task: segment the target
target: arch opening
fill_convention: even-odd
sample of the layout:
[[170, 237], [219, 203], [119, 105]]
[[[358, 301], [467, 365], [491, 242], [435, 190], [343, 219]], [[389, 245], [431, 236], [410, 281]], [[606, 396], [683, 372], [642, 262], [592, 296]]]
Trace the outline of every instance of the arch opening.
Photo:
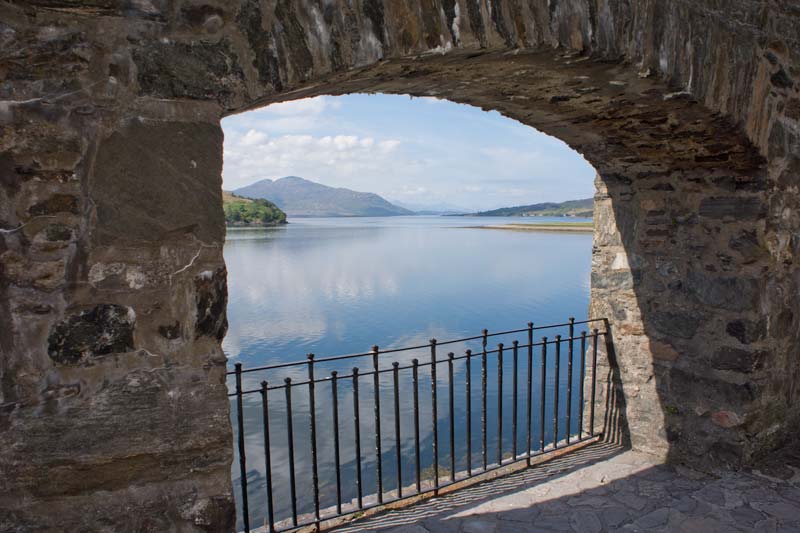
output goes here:
[[[574, 347], [578, 353], [589, 307], [594, 169], [560, 141], [496, 114], [442, 100], [364, 94], [344, 97], [316, 97], [245, 113], [223, 120], [225, 136], [224, 188], [239, 196], [271, 200], [287, 211], [289, 224], [268, 228], [228, 228], [225, 252], [229, 288], [228, 331], [223, 346], [230, 360], [248, 369], [305, 360], [307, 352], [317, 359], [367, 351], [376, 343], [385, 351], [478, 335], [485, 328], [492, 332], [490, 352], [502, 341], [510, 350], [514, 340], [521, 344], [516, 418], [510, 389], [514, 372], [511, 350], [504, 361], [503, 454], [526, 447], [524, 378], [528, 351], [525, 334], [494, 336], [496, 332], [522, 328], [532, 321], [539, 328], [578, 317]], [[337, 428], [331, 415], [331, 371], [348, 377], [354, 364], [368, 373], [371, 363], [363, 358], [316, 364], [315, 423], [320, 506], [325, 517], [336, 513], [336, 473], [341, 476], [340, 496], [346, 511], [356, 499], [356, 460], [361, 467], [363, 501], [372, 501], [377, 493], [370, 378], [361, 378], [360, 461], [354, 452], [352, 379], [337, 382]], [[287, 438], [287, 401], [281, 388], [269, 391], [270, 477], [267, 481], [262, 396], [244, 394], [240, 427], [238, 397], [231, 397], [231, 419], [234, 433], [232, 474], [239, 529], [244, 528], [238, 431], [244, 433], [250, 525], [260, 523], [267, 515], [267, 483], [285, 489], [291, 485]], [[421, 359], [422, 394], [419, 401], [422, 485], [431, 485], [433, 468], [430, 380], [427, 349], [381, 354], [383, 369], [398, 361], [401, 470], [407, 496], [414, 490], [413, 420], [411, 360]], [[496, 354], [491, 353], [487, 370], [486, 414], [480, 413], [481, 360], [454, 362], [455, 420], [453, 451], [459, 477], [466, 475], [467, 435], [463, 420], [472, 421], [470, 460], [481, 463], [481, 415], [494, 427], [499, 415]], [[314, 513], [314, 496], [309, 428], [310, 400], [306, 385], [292, 388], [294, 474], [300, 522]], [[578, 354], [569, 387], [566, 340], [559, 379], [559, 441], [578, 439], [584, 424]], [[381, 380], [382, 486], [389, 489], [398, 483], [391, 379]], [[520, 217], [464, 216], [497, 208], [581, 199], [581, 215]], [[257, 390], [263, 381], [280, 388], [288, 375], [296, 383], [308, 380], [306, 364], [262, 370], [242, 375], [243, 390]], [[554, 409], [555, 358], [552, 344], [543, 386], [539, 370], [540, 348], [537, 344], [531, 387], [536, 399], [545, 388], [548, 414]], [[439, 461], [448, 465], [447, 368], [439, 367]], [[374, 198], [363, 208], [356, 203], [332, 204], [328, 196], [335, 191], [320, 186], [342, 187], [381, 194], [389, 203]], [[551, 416], [540, 417], [538, 405], [530, 414], [532, 443], [553, 442], [555, 432]], [[288, 498], [273, 499], [274, 519], [288, 525], [293, 512]], [[499, 437], [493, 428], [486, 435], [486, 456], [496, 458]], [[446, 344], [447, 350], [463, 358], [466, 348], [479, 353], [476, 342]], [[463, 390], [468, 375], [474, 384], [474, 409], [466, 410]], [[536, 343], [543, 335], [568, 337], [568, 328], [536, 329]], [[483, 230], [512, 223], [520, 224], [517, 231]], [[228, 376], [229, 391], [236, 391], [236, 376]], [[530, 231], [535, 224], [550, 231]], [[387, 489], [387, 501], [398, 494]], [[334, 457], [334, 441], [341, 449]]]

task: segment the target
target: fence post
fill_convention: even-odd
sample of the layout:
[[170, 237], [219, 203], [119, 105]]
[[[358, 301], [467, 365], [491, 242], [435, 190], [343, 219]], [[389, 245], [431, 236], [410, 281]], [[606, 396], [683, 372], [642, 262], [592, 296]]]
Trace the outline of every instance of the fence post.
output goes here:
[[265, 471], [267, 495], [268, 525], [270, 533], [274, 533], [275, 529], [274, 524], [273, 493], [271, 467], [271, 450], [269, 424], [268, 395], [268, 382], [262, 381], [261, 385], [262, 407], [263, 429], [265, 457]]
[[502, 444], [503, 422], [503, 347], [503, 343], [498, 343], [498, 396], [497, 417], [498, 421], [497, 425], [498, 439], [498, 466], [502, 465]]
[[472, 464], [472, 437], [471, 404], [471, 364], [472, 352], [468, 348], [466, 351], [466, 422], [467, 444], [467, 470], [468, 476], [471, 476]]
[[339, 430], [338, 388], [338, 372], [334, 370], [331, 374], [332, 406], [333, 425], [334, 437], [334, 452], [335, 466], [336, 484], [337, 506], [337, 514], [342, 514], [341, 481], [340, 447]]
[[378, 504], [383, 504], [383, 489], [382, 466], [381, 431], [380, 405], [379, 360], [379, 348], [376, 344], [372, 349], [374, 397], [375, 444], [376, 456], [377, 480], [377, 498]]
[[296, 489], [295, 465], [293, 439], [293, 427], [291, 383], [292, 381], [290, 377], [285, 377], [285, 392], [287, 411], [287, 437], [289, 457], [290, 491], [290, 495], [292, 510], [292, 521], [295, 528], [298, 524]]
[[487, 471], [487, 353], [488, 329], [483, 329], [482, 347], [481, 370], [481, 400], [482, 404], [481, 419], [482, 445], [482, 462], [483, 470]]
[[240, 474], [240, 479], [242, 494], [242, 504], [243, 522], [245, 531], [250, 531], [247, 483], [246, 455], [244, 429], [242, 383], [242, 365], [238, 361], [235, 365], [235, 377], [236, 391], [237, 413], [238, 439], [238, 443]]
[[402, 497], [402, 458], [400, 414], [399, 385], [399, 362], [392, 362], [393, 370], [394, 400], [394, 419], [396, 458], [397, 480], [397, 485], [398, 499]]
[[528, 322], [528, 344], [527, 379], [527, 406], [526, 413], [527, 435], [526, 445], [527, 447], [527, 465], [531, 467], [532, 444], [531, 440], [532, 428], [532, 375], [533, 353], [533, 322]]
[[314, 353], [309, 353], [308, 358], [309, 401], [310, 427], [311, 450], [312, 460], [312, 477], [315, 519], [316, 529], [319, 530], [320, 512], [319, 479], [318, 474], [317, 440], [316, 437], [316, 413], [315, 394]]
[[554, 449], [558, 448], [558, 433], [559, 426], [558, 422], [559, 408], [560, 382], [559, 384], [560, 376], [560, 351], [561, 335], [555, 335], [555, 353], [554, 400], [554, 434], [553, 439]]
[[357, 500], [359, 509], [363, 508], [363, 488], [362, 479], [361, 456], [360, 421], [358, 383], [359, 370], [357, 366], [352, 369], [353, 391], [354, 422], [355, 436], [356, 469], [357, 475], [356, 483], [357, 485]]
[[432, 407], [433, 452], [434, 484], [434, 494], [438, 495], [439, 481], [438, 437], [438, 418], [437, 395], [437, 375], [436, 368], [437, 362], [436, 347], [437, 343], [436, 339], [430, 339], [430, 346], [431, 368], [431, 385]]
[[571, 428], [572, 392], [573, 382], [573, 348], [574, 326], [575, 319], [570, 316], [569, 323], [568, 358], [567, 387], [567, 400], [566, 423], [566, 443], [568, 446], [570, 442]]
[[454, 353], [450, 352], [448, 355], [448, 361], [449, 393], [448, 397], [449, 401], [449, 434], [451, 482], [455, 482], [455, 433], [454, 429], [455, 425], [454, 416], [454, 395], [453, 372]]

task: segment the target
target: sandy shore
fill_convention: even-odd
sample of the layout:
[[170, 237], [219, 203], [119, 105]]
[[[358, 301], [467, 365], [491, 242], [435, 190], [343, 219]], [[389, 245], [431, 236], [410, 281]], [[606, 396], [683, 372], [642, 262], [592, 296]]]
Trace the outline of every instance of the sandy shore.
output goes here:
[[466, 226], [471, 228], [520, 231], [538, 231], [561, 232], [568, 232], [593, 233], [593, 224], [581, 222], [569, 223], [564, 223], [554, 224], [550, 223], [536, 224], [513, 223], [497, 225], [477, 226]]

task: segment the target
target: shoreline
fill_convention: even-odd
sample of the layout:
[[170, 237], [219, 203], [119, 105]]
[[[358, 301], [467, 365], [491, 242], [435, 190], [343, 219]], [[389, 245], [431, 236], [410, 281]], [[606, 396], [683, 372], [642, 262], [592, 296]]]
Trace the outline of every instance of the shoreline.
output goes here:
[[588, 233], [593, 233], [594, 228], [592, 223], [584, 223], [579, 222], [575, 223], [569, 223], [555, 224], [551, 223], [533, 224], [513, 223], [496, 225], [474, 226], [463, 226], [463, 228], [490, 229], [495, 230], [518, 231], [536, 231], [559, 232]]

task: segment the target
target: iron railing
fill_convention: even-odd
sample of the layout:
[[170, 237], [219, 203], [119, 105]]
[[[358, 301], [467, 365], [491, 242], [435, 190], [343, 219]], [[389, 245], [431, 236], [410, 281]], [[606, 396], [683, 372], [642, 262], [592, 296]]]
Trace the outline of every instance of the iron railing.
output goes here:
[[[534, 458], [596, 437], [594, 431], [598, 342], [601, 336], [610, 342], [607, 319], [591, 319], [577, 322], [571, 317], [568, 322], [493, 333], [484, 330], [479, 336], [384, 350], [375, 345], [370, 352], [321, 358], [309, 353], [307, 359], [245, 369], [239, 362], [228, 376], [233, 378], [236, 419], [237, 459], [241, 494], [238, 498], [239, 526], [250, 532], [252, 490], [262, 493], [258, 515], [263, 517], [263, 528], [270, 532], [287, 531], [356, 513], [394, 501], [421, 496], [514, 463], [526, 461], [529, 467]], [[479, 361], [480, 432], [473, 432], [474, 367], [472, 361]], [[488, 350], [489, 338], [526, 334], [524, 345], [517, 341]], [[368, 359], [370, 369], [363, 371], [357, 366], [344, 376], [336, 369], [343, 361]], [[341, 418], [343, 388], [352, 395], [352, 423]], [[306, 472], [300, 488], [310, 493], [305, 510], [298, 508], [298, 466]], [[257, 448], [259, 463], [263, 458], [263, 472], [248, 470], [247, 449]], [[439, 358], [442, 345], [475, 344], [476, 350], [466, 349], [460, 356], [451, 351]], [[266, 379], [252, 383], [252, 373], [274, 374], [278, 371], [288, 374], [273, 385]], [[534, 343], [534, 331], [562, 329], [567, 337], [558, 334]], [[343, 431], [352, 445], [351, 463], [343, 464]], [[374, 439], [373, 460], [364, 457], [362, 436]], [[320, 444], [328, 455], [325, 479], [320, 479]], [[317, 432], [322, 412], [331, 433], [323, 440]], [[526, 383], [520, 396], [519, 357], [528, 358], [524, 366]], [[440, 426], [446, 426], [448, 448], [444, 458], [440, 445]], [[575, 335], [575, 326], [604, 323], [603, 332], [595, 328]], [[511, 402], [511, 436], [504, 424], [504, 407]], [[463, 380], [463, 392], [456, 393], [454, 370], [457, 365]], [[317, 387], [327, 386], [330, 400], [318, 401]], [[442, 391], [446, 390], [446, 422], [439, 412]], [[285, 446], [275, 440], [277, 424], [284, 432]], [[423, 351], [428, 359], [425, 363], [407, 356]], [[391, 423], [392, 436], [383, 434], [382, 421]], [[372, 382], [366, 397], [360, 390], [367, 379]], [[509, 371], [512, 383], [510, 392], [503, 381]], [[480, 455], [472, 453], [475, 440], [480, 441]], [[381, 407], [382, 396], [392, 404], [388, 410]], [[441, 368], [447, 374], [443, 384], [437, 374]], [[384, 362], [389, 354], [404, 361]], [[490, 432], [489, 418], [494, 418], [495, 433]], [[276, 469], [287, 475], [275, 481]], [[496, 385], [489, 383], [489, 373], [494, 372]], [[421, 436], [421, 427], [429, 428], [431, 433]], [[496, 358], [496, 370], [489, 363], [489, 357]], [[585, 395], [585, 381], [590, 386], [589, 399]], [[321, 484], [328, 502], [321, 502]], [[297, 418], [305, 419], [307, 426], [298, 425]], [[318, 376], [322, 369], [329, 371], [328, 376]], [[521, 406], [524, 428], [520, 433]], [[428, 397], [421, 394], [422, 381]], [[588, 430], [584, 429], [584, 418], [588, 418]], [[362, 414], [371, 407], [371, 416]], [[490, 459], [492, 447], [497, 455]]]

